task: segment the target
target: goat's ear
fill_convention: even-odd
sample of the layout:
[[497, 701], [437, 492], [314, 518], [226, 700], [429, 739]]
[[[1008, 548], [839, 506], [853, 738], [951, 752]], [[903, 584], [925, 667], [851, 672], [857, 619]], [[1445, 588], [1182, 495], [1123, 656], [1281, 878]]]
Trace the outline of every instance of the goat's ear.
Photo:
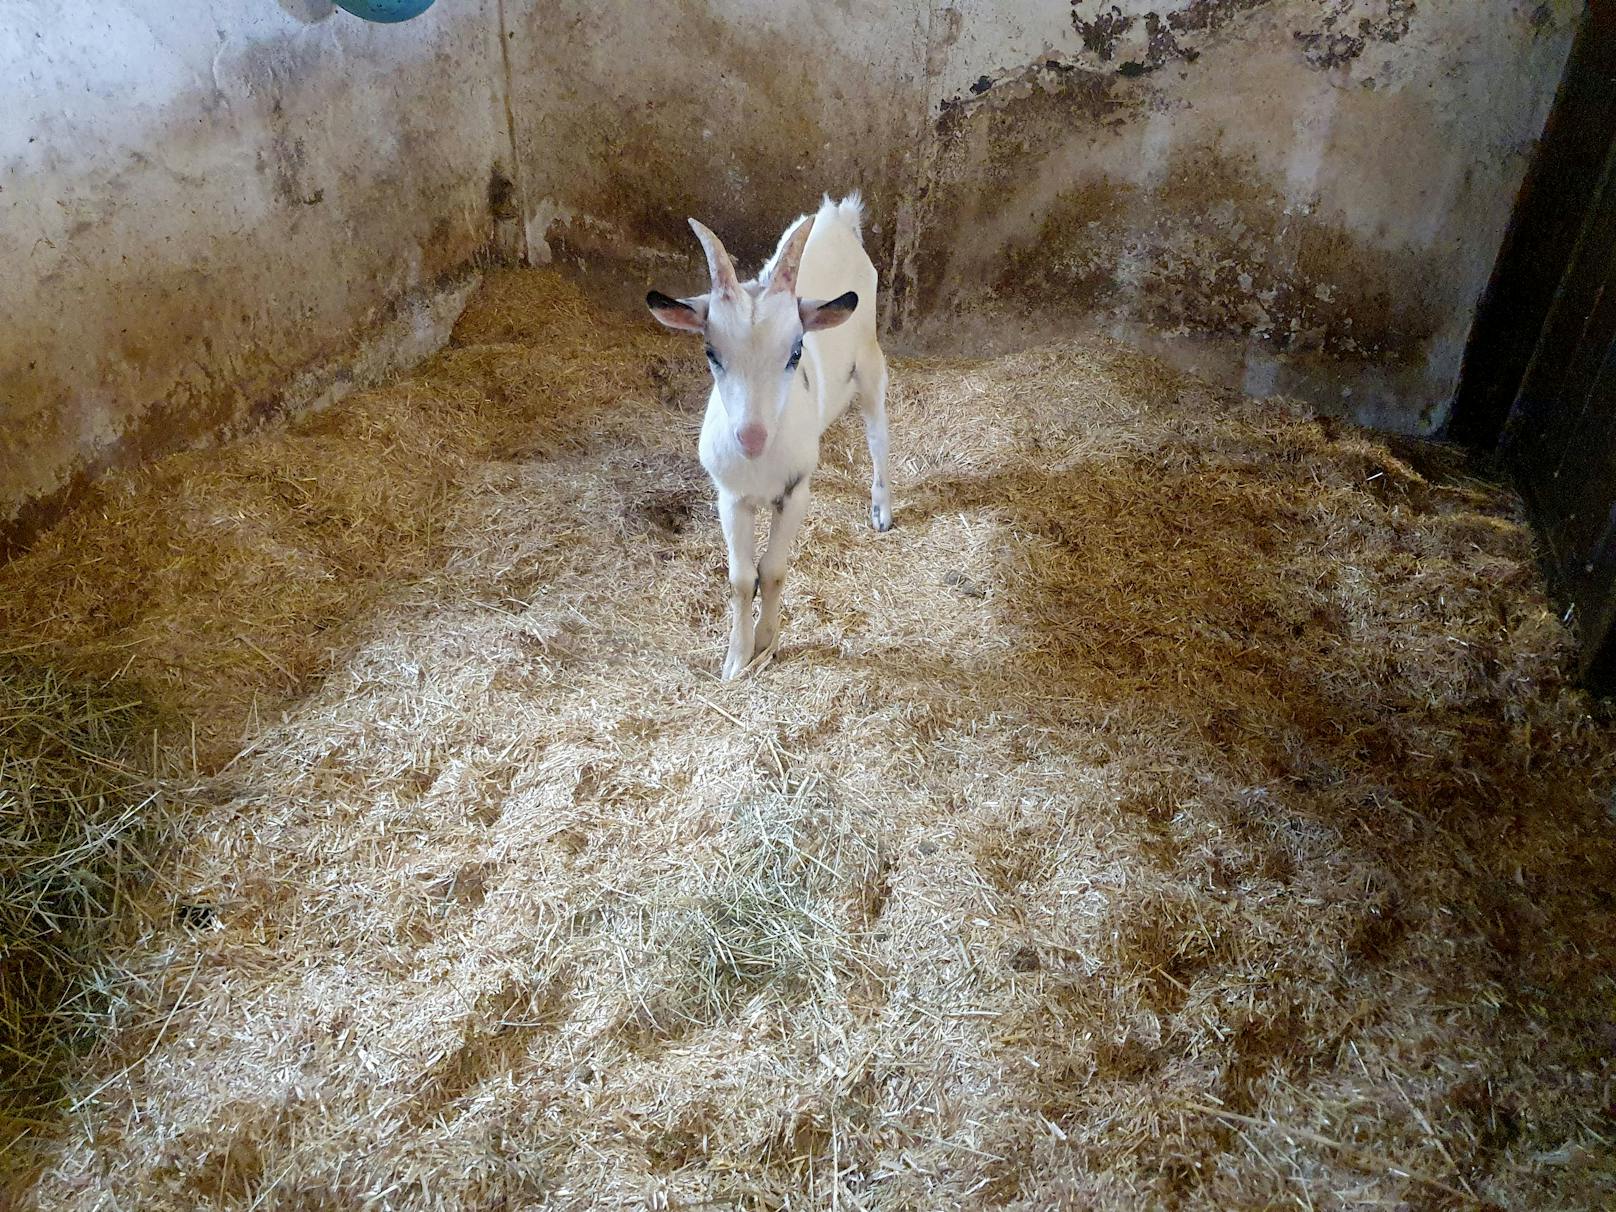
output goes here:
[[799, 317], [804, 331], [817, 331], [832, 328], [842, 323], [854, 313], [859, 301], [856, 293], [851, 291], [828, 301], [798, 300]]
[[700, 333], [704, 331], [708, 312], [708, 296], [704, 295], [684, 300], [674, 299], [653, 289], [646, 297], [646, 303], [653, 316], [664, 325], [675, 330]]

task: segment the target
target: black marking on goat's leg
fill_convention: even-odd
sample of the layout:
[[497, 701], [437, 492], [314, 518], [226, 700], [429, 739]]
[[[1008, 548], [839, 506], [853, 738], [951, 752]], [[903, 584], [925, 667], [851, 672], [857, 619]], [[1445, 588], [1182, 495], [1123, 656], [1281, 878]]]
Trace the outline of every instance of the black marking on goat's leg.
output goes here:
[[761, 570], [756, 573], [751, 597], [755, 599], [761, 591], [762, 584], [761, 575]]
[[810, 382], [807, 369], [803, 367], [800, 372], [802, 384], [805, 390], [810, 388]]
[[795, 490], [801, 483], [804, 478], [804, 473], [797, 473], [789, 478], [781, 493], [772, 500], [772, 507], [776, 513], [782, 512], [787, 501]]
[[856, 379], [857, 373], [856, 360], [850, 367], [847, 381], [850, 383]]

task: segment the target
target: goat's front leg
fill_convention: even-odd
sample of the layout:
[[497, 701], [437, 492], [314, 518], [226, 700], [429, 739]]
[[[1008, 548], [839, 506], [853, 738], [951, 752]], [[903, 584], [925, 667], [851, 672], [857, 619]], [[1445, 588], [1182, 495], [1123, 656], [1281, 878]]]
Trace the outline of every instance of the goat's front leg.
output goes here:
[[767, 547], [759, 566], [759, 579], [762, 595], [762, 606], [755, 634], [754, 653], [764, 652], [776, 642], [779, 630], [781, 600], [785, 576], [795, 541], [806, 515], [810, 497], [810, 475], [804, 475], [774, 502], [775, 510], [771, 523]]
[[752, 605], [758, 578], [755, 556], [755, 508], [739, 498], [720, 490], [718, 504], [721, 523], [727, 546], [731, 595], [731, 626], [728, 648], [721, 675], [726, 681], [737, 677], [750, 662], [753, 651]]

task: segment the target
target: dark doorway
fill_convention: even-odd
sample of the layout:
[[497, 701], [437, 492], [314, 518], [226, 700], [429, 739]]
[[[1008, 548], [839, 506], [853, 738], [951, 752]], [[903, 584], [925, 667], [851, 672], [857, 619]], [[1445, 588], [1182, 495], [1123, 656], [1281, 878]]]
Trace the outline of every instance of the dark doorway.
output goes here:
[[1599, 689], [1616, 691], [1616, 0], [1596, 0], [1587, 11], [1539, 152], [1526, 181], [1496, 270], [1477, 316], [1450, 425], [1450, 436], [1501, 457], [1521, 489], [1542, 540], [1551, 578], [1566, 609], [1575, 617], [1583, 645], [1578, 672]]

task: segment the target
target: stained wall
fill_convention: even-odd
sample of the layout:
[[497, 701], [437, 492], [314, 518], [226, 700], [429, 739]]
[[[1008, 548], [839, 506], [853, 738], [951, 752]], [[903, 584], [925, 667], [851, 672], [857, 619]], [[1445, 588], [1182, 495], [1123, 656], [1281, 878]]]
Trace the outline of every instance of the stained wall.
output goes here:
[[670, 290], [694, 284], [687, 214], [704, 218], [744, 261], [762, 257], [785, 222], [827, 190], [864, 189], [889, 341], [899, 349], [1021, 343], [1058, 332], [1100, 331], [1135, 341], [1251, 391], [1292, 391], [1329, 410], [1398, 431], [1431, 432], [1445, 421], [1469, 327], [1583, 7], [1574, 0], [989, 0], [949, 4], [792, 0], [453, 0], [402, 26], [365, 25], [321, 0], [106, 0], [92, 8], [10, 0], [0, 17], [0, 535], [22, 543], [101, 471], [240, 430], [275, 412], [311, 407], [440, 343], [478, 263], [511, 254], [591, 265]]

